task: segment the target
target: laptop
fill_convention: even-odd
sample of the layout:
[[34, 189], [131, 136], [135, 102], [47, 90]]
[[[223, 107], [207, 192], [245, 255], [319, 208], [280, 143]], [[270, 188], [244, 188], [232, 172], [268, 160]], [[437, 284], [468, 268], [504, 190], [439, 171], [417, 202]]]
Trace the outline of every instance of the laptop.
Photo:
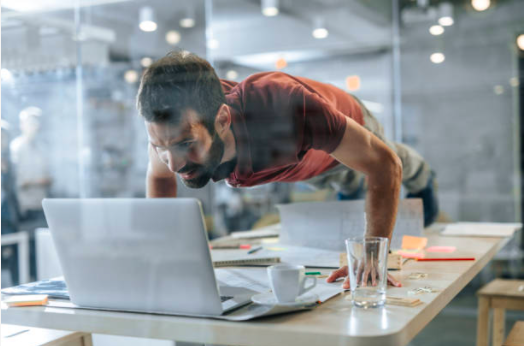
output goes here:
[[71, 301], [78, 306], [104, 309], [201, 316], [218, 316], [249, 303], [254, 291], [235, 287], [218, 287], [213, 266], [200, 201], [190, 198], [164, 198], [160, 199], [44, 199], [43, 206], [70, 296]]

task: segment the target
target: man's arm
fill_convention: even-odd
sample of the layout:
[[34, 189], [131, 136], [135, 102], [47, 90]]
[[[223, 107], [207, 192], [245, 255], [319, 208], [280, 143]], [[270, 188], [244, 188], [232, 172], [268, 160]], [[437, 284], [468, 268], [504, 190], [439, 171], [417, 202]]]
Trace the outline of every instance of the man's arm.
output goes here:
[[368, 191], [366, 200], [367, 222], [368, 226], [366, 235], [373, 236], [388, 237], [390, 241], [395, 222], [402, 177], [402, 165], [398, 156], [383, 142], [369, 131], [351, 119], [347, 118], [346, 130], [340, 144], [331, 154], [339, 162], [366, 175], [368, 180]]
[[148, 198], [169, 197], [176, 197], [177, 191], [177, 185], [175, 173], [171, 172], [168, 168], [166, 164], [161, 161], [155, 149], [149, 143], [148, 149], [149, 161], [146, 180], [146, 195]]

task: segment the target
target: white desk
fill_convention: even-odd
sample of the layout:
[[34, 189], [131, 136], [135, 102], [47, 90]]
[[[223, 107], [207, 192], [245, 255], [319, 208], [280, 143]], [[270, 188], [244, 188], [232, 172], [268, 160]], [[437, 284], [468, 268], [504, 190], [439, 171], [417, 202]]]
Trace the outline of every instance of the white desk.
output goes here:
[[[383, 308], [366, 310], [353, 308], [343, 295], [334, 298], [311, 311], [289, 314], [247, 322], [230, 322], [207, 319], [176, 317], [141, 314], [93, 311], [89, 310], [42, 307], [17, 308], [7, 309], [2, 305], [2, 319], [3, 323], [95, 333], [174, 340], [178, 341], [224, 345], [298, 345], [302, 346], [315, 345], [405, 345], [425, 327], [494, 256], [509, 239], [499, 238], [474, 238], [442, 237], [430, 232], [428, 246], [435, 245], [457, 246], [457, 250], [452, 256], [476, 257], [477, 261], [449, 262], [407, 262], [401, 272], [393, 272], [403, 283], [403, 288], [388, 288], [388, 295], [405, 296], [408, 290], [419, 286], [429, 285], [441, 291], [417, 296], [425, 303], [416, 307], [387, 306]], [[411, 272], [424, 272], [430, 274], [428, 279], [414, 281], [407, 278]]]

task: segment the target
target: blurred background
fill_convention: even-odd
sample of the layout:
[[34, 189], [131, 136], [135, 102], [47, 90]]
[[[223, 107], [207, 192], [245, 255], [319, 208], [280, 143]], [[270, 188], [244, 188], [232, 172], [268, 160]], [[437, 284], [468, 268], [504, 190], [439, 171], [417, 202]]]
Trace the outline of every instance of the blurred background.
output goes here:
[[[61, 274], [52, 252], [41, 207], [42, 197], [144, 197], [147, 162], [147, 138], [145, 128], [135, 108], [135, 98], [143, 69], [173, 49], [188, 50], [211, 61], [220, 78], [239, 81], [253, 73], [276, 70], [329, 83], [358, 96], [382, 123], [388, 138], [411, 145], [424, 156], [437, 173], [442, 222], [469, 221], [520, 222], [523, 209], [522, 192], [524, 109], [524, 0], [199, 0], [191, 1], [143, 0], [3, 0], [1, 5], [2, 226], [2, 287]], [[199, 198], [203, 202], [210, 238], [279, 222], [274, 204], [287, 202], [334, 199], [331, 191], [314, 191], [303, 184], [271, 184], [249, 189], [233, 189], [222, 183], [210, 183], [202, 190], [190, 190], [179, 184], [179, 195]], [[469, 287], [470, 293], [494, 276], [522, 277], [522, 240], [514, 240]], [[476, 302], [471, 294], [451, 305], [451, 315], [464, 317]], [[470, 339], [463, 344], [474, 344], [474, 321]], [[424, 334], [432, 324], [414, 340], [429, 340]]]

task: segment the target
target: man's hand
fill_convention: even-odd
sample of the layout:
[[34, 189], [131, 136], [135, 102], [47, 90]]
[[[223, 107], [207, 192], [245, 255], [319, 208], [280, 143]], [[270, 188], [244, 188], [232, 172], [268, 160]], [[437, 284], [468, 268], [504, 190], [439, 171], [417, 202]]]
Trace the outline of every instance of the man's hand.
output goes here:
[[[333, 272], [330, 275], [326, 280], [326, 282], [331, 283], [335, 281], [340, 278], [346, 277], [342, 287], [344, 289], [349, 289], [350, 285], [348, 273], [348, 266], [344, 266]], [[377, 276], [376, 271], [372, 268], [359, 268], [360, 275], [356, 276], [365, 278], [366, 284], [370, 278], [369, 277], [370, 273], [375, 273], [375, 275], [371, 275], [371, 281], [373, 286], [376, 285], [376, 280]], [[401, 283], [388, 273], [387, 278], [389, 285], [396, 287], [402, 287]]]

